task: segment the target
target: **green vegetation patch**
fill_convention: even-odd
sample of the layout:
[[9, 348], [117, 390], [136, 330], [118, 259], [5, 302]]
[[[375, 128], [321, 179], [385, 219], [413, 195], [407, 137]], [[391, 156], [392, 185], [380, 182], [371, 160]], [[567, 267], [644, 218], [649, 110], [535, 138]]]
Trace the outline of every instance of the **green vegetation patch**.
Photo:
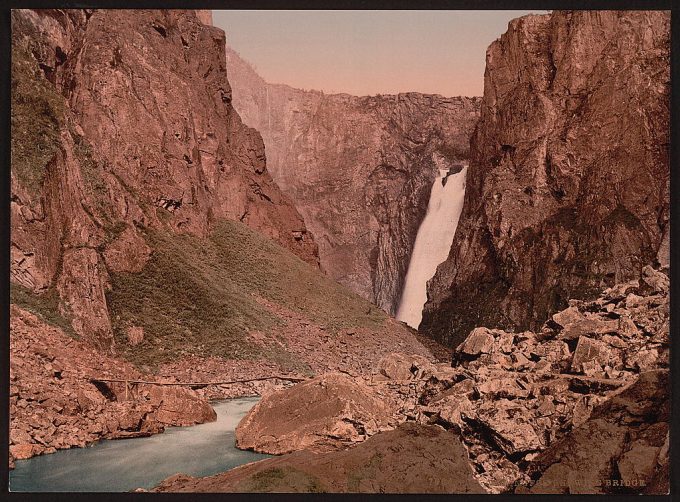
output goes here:
[[376, 479], [377, 472], [379, 473], [383, 459], [383, 455], [380, 453], [375, 453], [371, 458], [369, 462], [357, 470], [351, 471], [348, 474], [347, 483], [348, 491], [351, 493], [355, 493], [360, 492], [361, 484], [362, 480], [368, 480], [370, 481]]
[[65, 107], [63, 98], [51, 83], [47, 81], [27, 48], [22, 43], [14, 43], [12, 49], [11, 84], [11, 168], [22, 185], [34, 193], [39, 191], [44, 181], [47, 166], [59, 149], [61, 128], [64, 124]]
[[238, 492], [253, 493], [274, 492], [297, 493], [323, 493], [327, 491], [321, 482], [318, 478], [305, 472], [288, 466], [279, 468], [277, 467], [265, 469], [254, 474], [249, 478], [240, 483], [237, 488]]
[[247, 335], [250, 330], [258, 330], [274, 336], [284, 321], [256, 301], [258, 296], [303, 314], [313, 322], [324, 325], [330, 331], [351, 327], [382, 325], [386, 316], [383, 312], [328, 278], [293, 254], [238, 221], [219, 221], [211, 236], [206, 239], [157, 231], [148, 231], [147, 241], [154, 251], [149, 261], [140, 273], [111, 274], [113, 290], [107, 294], [107, 301], [112, 313], [114, 332], [120, 347], [127, 347], [126, 329], [131, 326], [144, 327], [144, 340], [140, 345], [126, 349], [125, 356], [135, 363], [152, 366], [187, 354], [210, 355], [228, 358], [269, 357], [295, 368], [296, 361], [278, 345], [266, 349], [248, 344]]
[[48, 324], [62, 329], [68, 335], [76, 339], [80, 338], [74, 331], [70, 321], [60, 313], [59, 306], [59, 298], [56, 289], [52, 288], [43, 293], [38, 294], [25, 287], [14, 283], [10, 283], [10, 303], [14, 304], [36, 315]]
[[305, 315], [307, 318], [333, 332], [343, 329], [362, 327], [375, 328], [381, 326], [387, 317], [383, 311], [320, 273], [318, 269], [314, 268], [290, 252], [245, 225], [238, 222], [224, 221], [216, 227], [211, 240], [218, 246], [221, 261], [229, 270], [233, 278], [244, 288], [278, 304]]

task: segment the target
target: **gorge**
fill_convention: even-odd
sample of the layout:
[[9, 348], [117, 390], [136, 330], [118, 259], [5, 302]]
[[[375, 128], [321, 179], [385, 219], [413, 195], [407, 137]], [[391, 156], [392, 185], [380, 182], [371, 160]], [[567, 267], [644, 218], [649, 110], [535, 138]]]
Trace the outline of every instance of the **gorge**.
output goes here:
[[234, 51], [228, 48], [226, 65], [233, 92], [233, 105], [247, 124], [261, 132], [265, 146], [269, 171], [281, 190], [294, 200], [318, 246], [321, 267], [329, 276], [391, 314], [396, 313], [418, 227], [426, 212], [431, 187], [440, 169], [450, 168], [468, 158], [470, 136], [479, 116], [480, 98], [447, 97], [414, 93], [357, 97], [345, 94], [329, 95], [266, 82]]
[[[21, 9], [12, 11], [12, 112], [9, 461], [19, 471], [36, 457], [109, 440], [128, 439], [137, 448], [178, 438], [176, 426], [218, 427], [215, 400], [262, 396], [224, 440], [210, 435], [204, 445], [197, 429], [183, 429], [211, 469], [160, 470], [135, 487], [157, 491], [275, 491], [501, 493], [667, 493], [669, 484], [670, 217], [670, 14], [663, 11], [559, 11], [516, 18], [487, 50], [483, 97], [449, 97], [411, 92], [394, 95], [356, 96], [309, 91], [266, 82], [226, 42], [225, 33], [212, 25], [210, 11], [164, 10]], [[108, 441], [72, 458], [120, 449]], [[214, 464], [224, 444], [240, 460]], [[262, 453], [276, 457], [237, 467]]]

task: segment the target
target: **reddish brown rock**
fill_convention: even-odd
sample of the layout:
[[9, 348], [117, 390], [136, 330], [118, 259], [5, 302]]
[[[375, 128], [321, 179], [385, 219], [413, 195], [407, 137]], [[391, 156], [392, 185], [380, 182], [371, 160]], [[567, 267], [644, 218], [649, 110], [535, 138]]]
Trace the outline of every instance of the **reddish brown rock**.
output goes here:
[[128, 227], [109, 244], [107, 246], [103, 254], [103, 257], [109, 270], [116, 272], [137, 272], [141, 271], [148, 260], [151, 253], [151, 248], [147, 245], [142, 236], [132, 228]]
[[[668, 295], [641, 291], [634, 303], [629, 301], [629, 285], [616, 285], [592, 301], [570, 301], [571, 307], [553, 316], [538, 333], [514, 333], [478, 328], [456, 349], [447, 379], [431, 376], [423, 388], [414, 415], [422, 410], [422, 423], [437, 423], [461, 433], [479, 481], [489, 492], [503, 493], [517, 485], [532, 485], [524, 465], [532, 462], [563, 438], [592, 421], [598, 407], [613, 401], [622, 389], [636, 380], [640, 373], [669, 367], [668, 340], [662, 336], [668, 332]], [[588, 431], [582, 434], [595, 444], [608, 443], [600, 450], [603, 470], [612, 456], [620, 459], [619, 475], [630, 484], [635, 476], [647, 479], [652, 494], [668, 484], [662, 466], [668, 465], [656, 439], [654, 444], [632, 441], [629, 449], [621, 450], [627, 432]], [[561, 479], [572, 493], [592, 493], [598, 490], [592, 483], [601, 478], [600, 460], [596, 461], [592, 471], [584, 479], [581, 464], [588, 465], [587, 458], [593, 454], [584, 443], [573, 459], [555, 466], [557, 479]], [[589, 329], [576, 340], [563, 334], [586, 321], [592, 326], [607, 329]], [[619, 321], [625, 318], [635, 326], [646, 326], [647, 333]], [[665, 273], [654, 271], [659, 284], [665, 284]], [[649, 391], [662, 381], [651, 379], [657, 384], [646, 384]], [[565, 485], [548, 489], [561, 493]], [[445, 375], [444, 371], [437, 368], [432, 375]], [[611, 325], [613, 312], [620, 318]], [[573, 355], [567, 343], [575, 344]], [[615, 296], [614, 310], [609, 307]]]
[[240, 422], [236, 430], [236, 443], [238, 447], [265, 453], [280, 454], [311, 447], [319, 451], [341, 448], [366, 439], [388, 425], [396, 409], [394, 404], [378, 398], [370, 388], [360, 381], [339, 373], [331, 373], [265, 396], [260, 400]]
[[[669, 489], [668, 480], [668, 466], [663, 457], [667, 454], [670, 406], [669, 395], [669, 374], [667, 370], [658, 370], [641, 374], [638, 380], [622, 392], [596, 408], [589, 419], [578, 428], [535, 458], [529, 467], [534, 481], [528, 492], [533, 493], [582, 493], [601, 494], [628, 493], [667, 494]], [[657, 480], [665, 478], [665, 483]], [[524, 488], [518, 492], [528, 491]]]
[[175, 426], [184, 426], [197, 424], [207, 422], [215, 421], [217, 417], [214, 410], [205, 399], [200, 398], [192, 390], [174, 386], [150, 386], [148, 399], [153, 403], [158, 403], [155, 412], [155, 419], [163, 424]]
[[75, 332], [107, 349], [114, 345], [106, 296], [110, 272], [139, 271], [145, 264], [152, 249], [143, 232], [149, 229], [206, 237], [220, 218], [243, 221], [314, 265], [318, 263], [316, 245], [291, 201], [279, 190], [267, 172], [262, 140], [258, 133], [244, 125], [231, 105], [231, 91], [225, 68], [225, 33], [211, 26], [204, 12], [199, 19], [194, 11], [108, 10], [15, 10], [12, 14], [13, 65], [12, 218], [12, 280], [34, 292], [57, 291], [61, 313], [71, 321]]
[[343, 451], [323, 453], [314, 453], [306, 450], [246, 465], [218, 475], [204, 478], [194, 478], [182, 475], [171, 476], [153, 490], [159, 492], [282, 492], [393, 493], [444, 493], [457, 494], [486, 492], [475, 479], [467, 460], [465, 450], [458, 436], [439, 427], [413, 424], [403, 424], [396, 429], [376, 434], [363, 443]]
[[572, 360], [571, 369], [575, 372], [582, 372], [588, 374], [588, 363], [595, 363], [600, 369], [609, 363], [611, 357], [608, 350], [607, 345], [597, 340], [585, 337], [579, 337], [577, 346]]
[[430, 361], [425, 357], [417, 354], [391, 353], [382, 358], [378, 363], [378, 372], [389, 379], [398, 381], [403, 380], [409, 380], [423, 377], [429, 370], [430, 374], [434, 368]]
[[21, 460], [29, 458], [39, 453], [40, 446], [33, 444], [16, 444], [10, 446], [10, 453], [15, 460]]
[[494, 337], [490, 330], [483, 328], [475, 328], [457, 350], [461, 353], [470, 356], [477, 356], [483, 353], [490, 353], [494, 342]]
[[471, 140], [471, 154], [464, 205], [450, 254], [428, 285], [428, 298], [420, 330], [455, 347], [475, 326], [536, 330], [552, 313], [567, 306], [567, 299], [595, 297], [604, 287], [641, 277], [643, 267], [654, 264], [662, 253], [669, 231], [669, 171], [670, 13], [666, 11], [595, 11], [581, 10], [527, 16], [511, 21], [507, 30], [487, 51], [484, 92], [480, 121]]
[[360, 97], [296, 89], [285, 85], [267, 83], [234, 51], [227, 48], [227, 68], [233, 92], [233, 104], [246, 123], [261, 132], [266, 147], [268, 167], [274, 179], [284, 192], [292, 198], [318, 243], [321, 266], [329, 276], [391, 313], [397, 309], [417, 231], [426, 211], [431, 187], [440, 167], [455, 167], [468, 157], [469, 139], [479, 115], [480, 98], [454, 97], [409, 93]]

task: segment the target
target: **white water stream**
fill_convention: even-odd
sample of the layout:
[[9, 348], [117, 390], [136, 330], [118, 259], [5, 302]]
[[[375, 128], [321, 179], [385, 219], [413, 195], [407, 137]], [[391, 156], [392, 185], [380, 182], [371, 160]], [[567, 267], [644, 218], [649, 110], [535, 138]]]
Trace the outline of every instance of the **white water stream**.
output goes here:
[[[434, 182], [426, 214], [418, 230], [405, 281], [403, 292], [397, 314], [397, 319], [417, 329], [422, 319], [422, 310], [427, 298], [427, 281], [432, 278], [438, 265], [448, 257], [463, 205], [467, 165], [458, 173], [447, 176], [448, 170], [440, 168], [439, 175]], [[446, 183], [442, 184], [446, 177]]]

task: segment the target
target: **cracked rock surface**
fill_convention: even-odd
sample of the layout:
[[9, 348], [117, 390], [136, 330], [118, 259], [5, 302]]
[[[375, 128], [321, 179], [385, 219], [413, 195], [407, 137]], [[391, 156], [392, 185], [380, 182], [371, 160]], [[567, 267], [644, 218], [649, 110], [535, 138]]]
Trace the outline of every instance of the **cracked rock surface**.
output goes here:
[[312, 492], [395, 493], [485, 493], [476, 480], [465, 457], [465, 450], [457, 436], [439, 427], [409, 423], [405, 423], [392, 430], [375, 435], [364, 442], [346, 450], [320, 453], [305, 450], [246, 465], [221, 474], [204, 478], [194, 478], [183, 475], [176, 475], [163, 481], [154, 491], [161, 492]]
[[[625, 492], [663, 493], [667, 455], [663, 447], [667, 432], [667, 391], [669, 298], [667, 275], [650, 267], [644, 270], [643, 280], [614, 285], [592, 301], [571, 300], [568, 308], [555, 314], [539, 331], [512, 332], [476, 327], [454, 352], [451, 366], [417, 354], [398, 353], [386, 354], [370, 371], [350, 378], [341, 374], [328, 374], [266, 396], [239, 425], [239, 435], [248, 438], [247, 447], [273, 453], [302, 449], [313, 451], [342, 448], [379, 436], [401, 423], [433, 424], [459, 436], [478, 482], [489, 493], [505, 493], [513, 491], [615, 493], [621, 486], [602, 488], [598, 483], [607, 479], [626, 484]], [[575, 480], [588, 464], [570, 470], [571, 465], [592, 454], [603, 460], [579, 484]], [[608, 444], [595, 454], [589, 438], [591, 434]], [[633, 484], [633, 479], [643, 482], [644, 486]]]

